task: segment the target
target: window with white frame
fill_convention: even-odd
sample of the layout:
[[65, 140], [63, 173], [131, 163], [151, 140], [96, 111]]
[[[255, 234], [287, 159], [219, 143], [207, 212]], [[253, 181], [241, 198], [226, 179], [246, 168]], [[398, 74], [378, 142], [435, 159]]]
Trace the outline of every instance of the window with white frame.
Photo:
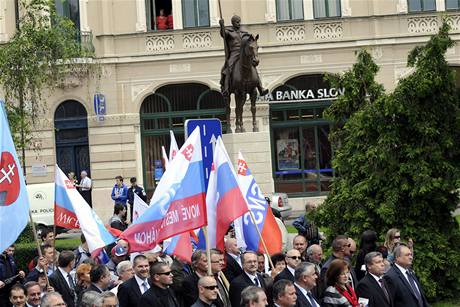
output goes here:
[[173, 29], [172, 6], [172, 0], [146, 0], [147, 24], [147, 30], [157, 30], [161, 31], [162, 30]]
[[445, 2], [445, 6], [446, 10], [456, 10], [460, 9], [460, 0], [446, 0]]
[[408, 12], [416, 12], [431, 11], [435, 11], [436, 9], [436, 0], [408, 0]]
[[341, 11], [340, 0], [313, 0], [314, 18], [340, 17], [341, 15]]
[[303, 0], [277, 0], [276, 2], [277, 18], [278, 21], [299, 20], [300, 20], [304, 19], [303, 12]]
[[184, 28], [203, 27], [209, 27], [210, 23], [209, 10], [209, 0], [182, 0], [182, 10], [183, 26]]

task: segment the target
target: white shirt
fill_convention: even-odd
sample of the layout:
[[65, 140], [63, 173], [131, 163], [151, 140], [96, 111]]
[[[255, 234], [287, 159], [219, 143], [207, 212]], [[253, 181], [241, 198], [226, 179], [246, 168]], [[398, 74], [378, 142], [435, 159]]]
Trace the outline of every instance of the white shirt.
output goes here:
[[368, 272], [368, 274], [370, 274], [377, 282], [377, 284], [378, 282], [380, 286], [380, 282], [379, 279], [380, 281], [383, 277], [384, 276], [379, 277], [372, 273]]
[[[396, 267], [401, 271], [406, 280], [409, 284], [410, 285], [412, 285], [407, 274], [407, 272], [408, 270], [404, 268], [396, 263], [395, 262]], [[415, 285], [417, 289], [416, 289], [420, 294], [420, 289], [418, 288], [417, 283], [414, 282]]]
[[308, 295], [308, 291], [301, 286], [297, 283], [294, 283], [297, 288], [299, 288], [302, 293], [307, 300], [309, 301], [311, 305], [315, 307], [316, 306], [320, 307], [319, 306], [319, 305], [316, 301], [312, 302]]
[[259, 279], [257, 275], [257, 273], [254, 275], [247, 273], [249, 272], [244, 271], [244, 272], [250, 279], [254, 284], [254, 281], [257, 277], [257, 284], [258, 282], [257, 286], [261, 287], [262, 286]]
[[290, 272], [294, 277], [295, 275], [295, 269], [291, 268], [288, 264], [287, 267]]
[[241, 260], [241, 259], [240, 255], [235, 255], [231, 253], [227, 253], [234, 259], [235, 259], [235, 260], [240, 266], [241, 267], [242, 267]]
[[61, 267], [58, 267], [58, 269], [61, 273], [66, 281], [69, 288], [72, 289], [72, 285], [70, 283], [68, 279], [68, 275], [72, 276], [70, 274], [70, 272], [68, 273], [64, 271]]
[[144, 289], [144, 281], [146, 284], [147, 290], [148, 288], [149, 290], [150, 286], [147, 279], [144, 280], [140, 278], [136, 275], [134, 275], [135, 277], [135, 279], [137, 283], [142, 294], [144, 294], [145, 290]]
[[80, 185], [81, 190], [83, 191], [87, 191], [91, 189], [92, 183], [91, 179], [89, 177], [85, 177], [85, 178], [81, 180]]

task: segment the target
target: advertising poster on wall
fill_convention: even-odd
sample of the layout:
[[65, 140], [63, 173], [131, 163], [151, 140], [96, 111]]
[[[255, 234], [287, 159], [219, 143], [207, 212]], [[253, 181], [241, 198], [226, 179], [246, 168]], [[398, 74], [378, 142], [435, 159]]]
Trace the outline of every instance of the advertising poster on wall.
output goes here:
[[278, 170], [292, 170], [300, 168], [299, 144], [297, 139], [281, 139], [277, 141], [277, 150], [278, 166]]

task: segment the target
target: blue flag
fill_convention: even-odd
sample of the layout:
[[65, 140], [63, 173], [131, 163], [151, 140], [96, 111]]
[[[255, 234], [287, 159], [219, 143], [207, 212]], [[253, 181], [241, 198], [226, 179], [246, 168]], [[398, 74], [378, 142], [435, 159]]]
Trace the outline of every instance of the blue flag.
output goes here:
[[0, 100], [0, 252], [2, 252], [15, 242], [29, 221], [29, 203], [28, 196], [21, 166], [19, 161], [17, 155], [12, 138], [3, 102]]

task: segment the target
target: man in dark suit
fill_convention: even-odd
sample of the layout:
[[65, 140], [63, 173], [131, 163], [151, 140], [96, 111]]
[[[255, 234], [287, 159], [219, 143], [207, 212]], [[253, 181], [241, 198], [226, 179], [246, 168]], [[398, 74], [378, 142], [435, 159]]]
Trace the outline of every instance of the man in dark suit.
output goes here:
[[364, 261], [367, 269], [367, 273], [359, 282], [356, 288], [356, 292], [358, 297], [365, 298], [369, 299], [368, 307], [392, 307], [391, 299], [389, 294], [388, 289], [383, 279], [384, 272], [385, 266], [382, 254], [379, 252], [370, 252], [365, 256]]
[[141, 297], [150, 287], [148, 280], [149, 274], [149, 264], [147, 258], [143, 255], [138, 255], [133, 259], [133, 264], [134, 276], [121, 284], [119, 287], [117, 296], [119, 300], [119, 307], [132, 307], [137, 306], [139, 302]]
[[241, 293], [246, 287], [251, 286], [257, 286], [263, 288], [266, 292], [266, 285], [263, 277], [257, 273], [258, 262], [257, 264], [257, 254], [254, 252], [245, 252], [241, 258], [242, 263], [244, 272], [239, 276], [233, 279], [230, 285], [229, 296], [232, 307], [239, 307], [241, 299]]
[[276, 282], [279, 280], [283, 279], [290, 280], [292, 283], [295, 280], [294, 275], [296, 267], [300, 264], [302, 260], [300, 252], [296, 249], [290, 249], [286, 254], [285, 260], [287, 265], [286, 268], [282, 271], [275, 277], [274, 282]]
[[86, 290], [89, 291], [94, 291], [98, 293], [103, 293], [108, 287], [110, 285], [111, 279], [110, 271], [108, 270], [107, 266], [103, 265], [95, 265], [91, 268], [90, 273], [91, 286]]
[[225, 249], [226, 251], [225, 256], [226, 266], [224, 270], [225, 276], [230, 283], [236, 277], [243, 273], [243, 271], [241, 262], [240, 251], [237, 246], [237, 242], [235, 238], [228, 238], [225, 242]]
[[320, 306], [313, 294], [312, 291], [316, 286], [316, 282], [318, 278], [315, 266], [315, 264], [307, 262], [302, 262], [296, 267], [295, 274], [295, 286], [297, 297], [296, 303], [295, 307], [318, 307]]
[[408, 306], [421, 307], [427, 307], [429, 306], [420, 283], [411, 268], [413, 258], [411, 250], [404, 244], [399, 244], [394, 250], [395, 263], [384, 276], [384, 279], [388, 287], [391, 299], [394, 307], [404, 307]]
[[75, 306], [76, 301], [75, 286], [74, 280], [70, 274], [74, 266], [75, 256], [73, 252], [69, 250], [65, 250], [60, 253], [58, 260], [58, 268], [54, 273], [49, 276], [49, 281], [50, 285], [55, 289], [55, 291], [60, 293], [67, 306], [71, 307]]
[[200, 250], [196, 250], [192, 255], [191, 259], [192, 263], [193, 272], [189, 275], [183, 280], [181, 294], [185, 307], [192, 306], [197, 300], [199, 295], [198, 282], [200, 278], [207, 275], [208, 264], [207, 260], [206, 251]]
[[152, 265], [150, 270], [151, 288], [144, 293], [139, 301], [138, 305], [131, 305], [130, 307], [138, 306], [139, 307], [143, 307], [147, 306], [152, 307], [162, 307], [166, 306], [171, 307], [181, 307], [174, 293], [170, 287], [173, 282], [173, 275], [170, 267], [167, 263], [161, 262], [157, 262]]

